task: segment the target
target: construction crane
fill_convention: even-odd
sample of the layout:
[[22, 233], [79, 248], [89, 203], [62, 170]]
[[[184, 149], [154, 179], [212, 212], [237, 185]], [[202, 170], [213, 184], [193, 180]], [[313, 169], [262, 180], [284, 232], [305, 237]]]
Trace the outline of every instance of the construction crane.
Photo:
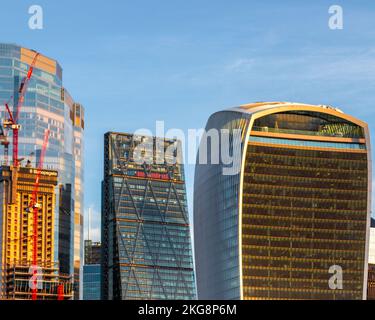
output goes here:
[[[7, 165], [8, 165], [9, 161], [9, 142], [7, 132], [9, 130], [5, 130], [6, 128], [0, 125], [0, 138], [1, 144], [4, 148], [4, 164]], [[13, 99], [13, 95], [8, 101], [4, 103], [5, 107], [6, 107], [6, 111], [8, 114], [9, 116], [10, 112], [9, 105], [10, 101]]]
[[36, 175], [36, 177], [33, 189], [31, 200], [29, 205], [26, 211], [33, 214], [33, 265], [34, 269], [33, 270], [33, 274], [34, 284], [32, 290], [32, 300], [37, 300], [37, 274], [36, 274], [38, 270], [37, 265], [37, 253], [38, 249], [37, 245], [38, 231], [38, 216], [39, 208], [41, 208], [41, 204], [38, 203], [38, 196], [39, 182], [40, 178], [47, 146], [50, 132], [48, 128], [45, 131], [43, 143]]
[[[30, 65], [26, 75], [22, 80], [18, 92], [18, 102], [12, 113], [9, 107], [10, 102], [13, 98], [12, 96], [9, 101], [5, 103], [6, 110], [9, 116], [7, 120], [3, 122], [3, 128], [0, 124], [0, 141], [4, 148], [4, 159], [6, 164], [8, 164], [8, 155], [9, 141], [8, 141], [5, 129], [11, 129], [13, 132], [13, 153], [12, 158], [13, 166], [15, 171], [14, 175], [13, 188], [16, 189], [18, 181], [17, 174], [21, 159], [18, 158], [18, 137], [21, 126], [18, 121], [21, 109], [23, 105], [28, 85], [33, 73], [34, 67], [40, 54], [34, 51], [35, 55]], [[32, 294], [32, 300], [37, 300], [38, 277], [37, 273], [39, 269], [37, 266], [38, 238], [38, 213], [41, 206], [38, 202], [38, 197], [39, 183], [42, 169], [50, 132], [48, 128], [45, 133], [41, 152], [34, 185], [30, 203], [26, 211], [33, 214], [33, 232], [32, 236], [33, 242], [33, 250], [32, 257], [33, 273], [32, 277], [33, 281]], [[57, 288], [58, 300], [63, 300], [63, 284], [59, 284]], [[13, 195], [12, 203], [16, 202]], [[11, 194], [16, 195], [15, 189]]]
[[30, 80], [33, 73], [34, 67], [39, 56], [39, 53], [35, 52], [35, 55], [29, 67], [28, 71], [26, 75], [21, 82], [18, 92], [18, 102], [16, 108], [11, 112], [9, 107], [9, 103], [4, 103], [9, 116], [8, 120], [4, 121], [3, 124], [4, 128], [10, 128], [13, 132], [13, 166], [17, 168], [19, 166], [18, 151], [18, 137], [19, 131], [21, 127], [19, 123], [18, 123], [20, 111], [22, 107], [25, 98], [25, 94], [27, 90], [28, 84]]
[[2, 126], [0, 124], [0, 143], [4, 148], [4, 164], [7, 165], [8, 165], [8, 157], [9, 151], [8, 153], [9, 147], [9, 141], [7, 137], [6, 133]]

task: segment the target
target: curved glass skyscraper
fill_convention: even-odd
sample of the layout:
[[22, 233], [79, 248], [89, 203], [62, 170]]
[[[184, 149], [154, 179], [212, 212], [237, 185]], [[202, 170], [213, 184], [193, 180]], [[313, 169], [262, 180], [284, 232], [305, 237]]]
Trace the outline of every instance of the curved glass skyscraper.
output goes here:
[[[214, 151], [222, 154], [223, 142], [222, 134], [218, 149], [210, 142], [207, 155], [208, 163], [198, 163], [206, 149], [201, 145], [196, 164], [194, 195], [194, 236], [198, 299], [366, 299], [371, 189], [371, 155], [369, 135], [367, 124], [332, 107], [280, 102], [249, 104], [215, 113], [208, 120], [206, 132], [225, 129], [229, 132], [229, 151], [238, 161], [238, 169], [230, 174], [223, 173], [228, 166], [221, 160], [216, 163], [212, 161]], [[235, 129], [240, 132], [239, 143], [235, 143]]]

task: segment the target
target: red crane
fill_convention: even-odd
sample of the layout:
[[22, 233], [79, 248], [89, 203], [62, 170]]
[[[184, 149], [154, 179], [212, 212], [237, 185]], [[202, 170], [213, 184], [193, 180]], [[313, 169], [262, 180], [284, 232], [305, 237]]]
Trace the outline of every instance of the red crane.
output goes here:
[[5, 165], [8, 165], [8, 157], [9, 143], [6, 132], [5, 131], [1, 125], [0, 126], [0, 144], [4, 146], [4, 161]]
[[44, 139], [39, 161], [35, 182], [30, 203], [26, 212], [33, 213], [33, 265], [34, 269], [33, 270], [34, 284], [32, 290], [32, 300], [37, 300], [37, 269], [38, 271], [37, 264], [37, 255], [38, 247], [37, 249], [38, 229], [37, 231], [38, 225], [38, 212], [40, 207], [41, 209], [41, 204], [38, 203], [38, 196], [39, 182], [42, 169], [50, 132], [47, 128], [45, 131]]
[[29, 81], [33, 73], [33, 70], [37, 60], [39, 53], [36, 52], [31, 64], [30, 65], [27, 74], [23, 79], [20, 85], [18, 92], [18, 102], [13, 114], [10, 110], [8, 103], [4, 103], [9, 116], [9, 119], [6, 121], [4, 121], [4, 128], [10, 128], [13, 132], [13, 166], [18, 167], [19, 163], [18, 154], [18, 134], [21, 127], [18, 123], [19, 116], [24, 100]]
[[[2, 126], [0, 127], [1, 131], [0, 135], [1, 145], [5, 146], [4, 147], [4, 161], [5, 165], [8, 165], [9, 159], [9, 142], [7, 134], [7, 130], [4, 130], [7, 128], [6, 124], [11, 122], [11, 120], [7, 120], [9, 121], [7, 122], [4, 121], [4, 126]], [[12, 99], [13, 99], [13, 95], [7, 102], [5, 102], [6, 111], [8, 114], [10, 119], [13, 119], [12, 115], [9, 108], [9, 104]]]

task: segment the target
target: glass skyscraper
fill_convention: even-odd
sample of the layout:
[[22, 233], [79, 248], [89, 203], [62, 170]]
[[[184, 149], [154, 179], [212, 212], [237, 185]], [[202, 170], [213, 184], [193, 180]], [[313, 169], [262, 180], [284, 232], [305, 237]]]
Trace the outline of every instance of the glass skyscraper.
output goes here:
[[[75, 293], [75, 299], [79, 294], [79, 284], [80, 264], [82, 252], [83, 212], [83, 147], [84, 113], [83, 107], [74, 101], [62, 84], [62, 68], [56, 60], [40, 55], [37, 60], [25, 97], [19, 120], [22, 127], [19, 134], [19, 156], [31, 161], [32, 166], [36, 166], [41, 150], [45, 128], [50, 128], [49, 143], [44, 162], [44, 168], [58, 171], [58, 178], [55, 222], [55, 251], [54, 256], [58, 257], [61, 272], [69, 274], [75, 273], [76, 282]], [[17, 103], [19, 86], [28, 69], [29, 65], [35, 56], [35, 52], [17, 45], [9, 44], [0, 44], [0, 93], [1, 119], [7, 119], [7, 115], [4, 105], [12, 96], [10, 103], [12, 109]], [[12, 133], [8, 132], [8, 139], [12, 142]], [[4, 162], [4, 157], [1, 149], [0, 157]], [[12, 143], [8, 154], [12, 154]]]
[[[168, 148], [178, 146], [178, 141], [151, 137], [141, 137], [123, 133], [105, 133], [104, 152], [104, 177], [102, 193], [102, 299], [196, 299], [188, 215], [183, 166], [178, 158], [176, 164], [168, 164], [167, 157], [164, 153]], [[148, 162], [141, 164], [135, 160], [137, 147], [140, 143], [149, 145], [148, 151], [144, 151]], [[155, 160], [161, 156], [163, 160], [161, 164]]]
[[[234, 157], [238, 157], [239, 169], [232, 174], [222, 174], [227, 165], [222, 160], [217, 163], [199, 163], [199, 158], [204, 149], [200, 148], [195, 173], [194, 200], [194, 233], [198, 299], [366, 299], [371, 199], [371, 155], [369, 133], [367, 124], [332, 107], [280, 102], [268, 102], [244, 105], [215, 113], [208, 120], [206, 131], [226, 129], [230, 132], [229, 148]], [[234, 129], [240, 130], [239, 145], [234, 143]], [[208, 160], [213, 157], [212, 152], [220, 150], [208, 149]], [[343, 287], [336, 287], [341, 276]]]

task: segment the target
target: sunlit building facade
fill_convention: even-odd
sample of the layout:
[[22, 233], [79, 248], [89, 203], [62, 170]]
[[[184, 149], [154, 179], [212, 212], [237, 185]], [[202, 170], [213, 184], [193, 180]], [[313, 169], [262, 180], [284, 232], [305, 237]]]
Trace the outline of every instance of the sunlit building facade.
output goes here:
[[[177, 141], [146, 136], [142, 137], [127, 134], [110, 132], [105, 135], [104, 168], [104, 176], [102, 196], [102, 298], [106, 300], [149, 299], [192, 299], [196, 298], [188, 214], [183, 165], [178, 157], [176, 163], [169, 165], [165, 151], [170, 147], [175, 148]], [[150, 146], [145, 153], [148, 162], [140, 165], [135, 160], [135, 151], [140, 143]], [[163, 160], [160, 164], [155, 160], [161, 156]]]
[[[33, 240], [34, 232], [34, 225], [33, 214], [29, 212], [28, 208], [31, 201], [38, 169], [30, 167], [22, 167], [18, 169], [12, 166], [0, 166], [0, 299], [23, 300], [31, 300], [32, 292], [30, 285], [30, 268], [33, 263], [34, 244]], [[59, 294], [62, 299], [73, 299], [73, 279], [71, 275], [60, 272], [58, 260], [55, 256], [54, 225], [56, 194], [56, 187], [58, 179], [58, 172], [49, 170], [42, 170], [40, 174], [38, 194], [36, 201], [39, 205], [37, 220], [37, 236], [36, 259], [41, 277], [37, 292], [37, 299], [44, 300], [56, 300]]]
[[[75, 274], [76, 281], [75, 290], [75, 299], [79, 297], [79, 278], [81, 267], [83, 240], [83, 148], [84, 114], [83, 107], [74, 101], [63, 86], [62, 79], [62, 68], [56, 60], [40, 55], [37, 60], [25, 97], [19, 120], [22, 127], [19, 134], [19, 156], [28, 160], [35, 166], [39, 158], [45, 129], [49, 128], [50, 132], [49, 142], [44, 163], [45, 168], [58, 171], [58, 183], [56, 187], [56, 214], [54, 218], [54, 232], [55, 250], [54, 254], [60, 262], [60, 271], [69, 274]], [[0, 44], [0, 104], [1, 108], [0, 113], [2, 121], [8, 117], [3, 104], [10, 99], [11, 110], [16, 105], [18, 98], [18, 89], [23, 77], [25, 76], [29, 66], [35, 55], [34, 51], [12, 44]], [[9, 154], [12, 155], [12, 132], [7, 132], [10, 143]], [[3, 150], [0, 150], [0, 160], [4, 162]]]
[[[369, 132], [367, 124], [332, 107], [278, 102], [249, 104], [215, 113], [209, 118], [206, 129], [228, 129], [233, 137], [234, 129], [240, 129], [240, 153], [235, 153], [233, 139], [229, 145], [234, 156], [240, 157], [238, 170], [233, 174], [223, 175], [223, 169], [229, 164], [199, 163], [199, 151], [195, 174], [194, 199], [194, 234], [198, 299], [366, 299], [371, 199], [371, 156]], [[342, 289], [331, 285], [332, 267], [342, 269]], [[212, 157], [213, 148], [208, 150], [208, 160]]]

